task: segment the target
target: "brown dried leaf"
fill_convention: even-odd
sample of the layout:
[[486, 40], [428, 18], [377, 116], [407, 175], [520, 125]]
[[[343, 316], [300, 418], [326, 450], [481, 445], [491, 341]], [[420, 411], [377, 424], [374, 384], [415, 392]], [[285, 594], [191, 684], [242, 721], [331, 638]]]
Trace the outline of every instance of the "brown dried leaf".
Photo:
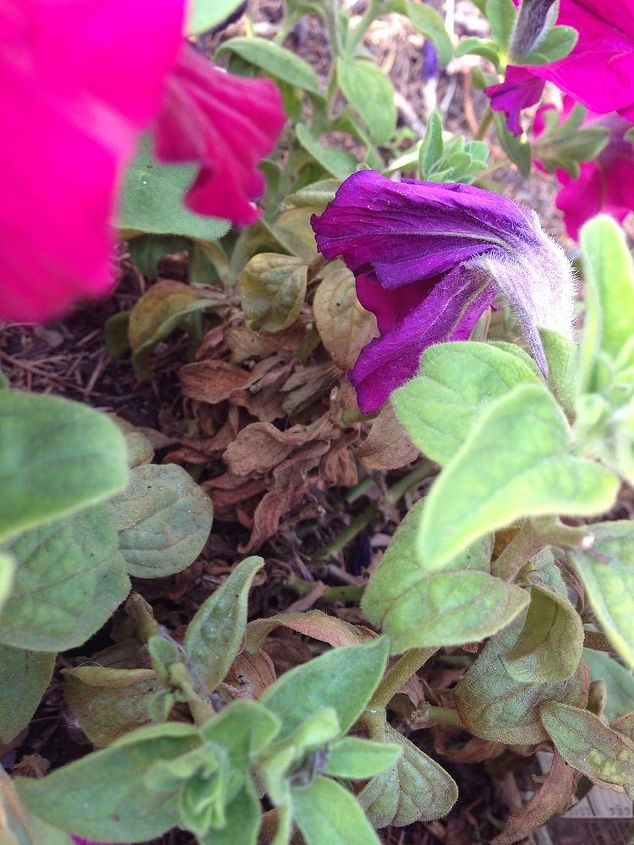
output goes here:
[[268, 492], [257, 505], [253, 518], [252, 533], [247, 543], [240, 546], [238, 551], [245, 553], [252, 551], [277, 532], [281, 519], [300, 503], [311, 485], [307, 484], [288, 490], [273, 490]]
[[437, 753], [456, 763], [479, 763], [499, 756], [506, 750], [506, 746], [502, 743], [485, 740], [473, 736], [465, 743], [459, 744], [452, 744], [452, 738], [454, 741], [458, 731], [437, 726], [434, 730], [435, 739], [434, 746]]
[[306, 336], [306, 327], [300, 322], [296, 322], [289, 328], [274, 334], [262, 331], [258, 332], [244, 326], [230, 326], [225, 333], [225, 340], [235, 362], [240, 363], [252, 358], [263, 357], [272, 354], [293, 353], [300, 347]]
[[358, 482], [358, 475], [357, 466], [349, 447], [357, 438], [357, 432], [350, 432], [336, 441], [328, 452], [323, 458], [320, 465], [320, 476], [324, 484], [329, 487], [334, 486], [352, 487]]
[[245, 651], [238, 655], [231, 667], [225, 681], [233, 687], [241, 691], [240, 698], [258, 699], [265, 690], [269, 686], [276, 680], [276, 671], [271, 657], [264, 650], [259, 650], [253, 655]]
[[315, 295], [313, 307], [316, 324], [323, 343], [337, 365], [344, 370], [352, 368], [360, 352], [367, 343], [379, 334], [374, 315], [362, 307], [357, 298], [354, 275], [338, 261], [327, 268]]
[[179, 371], [179, 375], [183, 392], [187, 397], [198, 401], [213, 404], [221, 402], [232, 396], [235, 392], [249, 388], [265, 375], [269, 370], [277, 364], [277, 359], [270, 358], [256, 364], [250, 371], [233, 365], [221, 360], [214, 359], [199, 361], [184, 365]]
[[412, 443], [406, 431], [396, 416], [392, 405], [389, 401], [383, 407], [374, 421], [365, 442], [358, 448], [356, 453], [367, 470], [379, 470], [396, 469], [405, 466], [418, 458], [420, 453], [418, 448]]
[[312, 638], [327, 643], [333, 647], [357, 644], [368, 638], [354, 626], [336, 617], [330, 616], [318, 610], [311, 610], [306, 612], [282, 613], [272, 617], [254, 620], [247, 625], [246, 638], [246, 648], [250, 653], [259, 650], [270, 632], [280, 625]]
[[502, 833], [493, 840], [492, 845], [511, 845], [524, 839], [553, 816], [563, 813], [573, 801], [575, 786], [575, 776], [573, 771], [558, 753], [555, 753], [553, 762], [550, 772], [538, 791], [532, 799], [509, 817]]
[[237, 437], [227, 448], [224, 454], [224, 459], [230, 471], [237, 475], [243, 476], [253, 472], [265, 473], [272, 469], [285, 460], [295, 447], [304, 443], [310, 438], [304, 426], [296, 425], [286, 431], [281, 431], [269, 422], [259, 422], [248, 425], [238, 433]]

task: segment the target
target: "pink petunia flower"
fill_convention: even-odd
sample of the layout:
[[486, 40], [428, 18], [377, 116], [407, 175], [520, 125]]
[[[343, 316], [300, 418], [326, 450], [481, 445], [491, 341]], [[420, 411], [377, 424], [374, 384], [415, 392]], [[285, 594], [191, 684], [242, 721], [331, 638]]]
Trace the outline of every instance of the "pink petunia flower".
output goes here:
[[77, 300], [105, 295], [114, 287], [114, 235], [112, 225], [122, 173], [135, 152], [140, 133], [156, 121], [157, 154], [164, 161], [199, 163], [202, 168], [187, 197], [192, 209], [246, 223], [258, 217], [251, 202], [265, 187], [257, 166], [260, 158], [273, 149], [284, 121], [281, 98], [272, 81], [238, 79], [216, 69], [182, 40], [184, 0], [101, 0], [94, 2], [75, 0], [0, 0], [0, 107], [5, 128], [0, 139], [0, 158], [4, 174], [0, 218], [0, 319], [43, 321], [63, 315]]
[[525, 67], [508, 66], [504, 82], [485, 89], [490, 98], [492, 109], [506, 113], [509, 129], [516, 134], [521, 134], [518, 116], [521, 109], [538, 102], [545, 82], [549, 81], [597, 114], [617, 112], [634, 121], [634, 0], [562, 0], [557, 23], [575, 28], [580, 36], [570, 55], [558, 61], [545, 65]]
[[[619, 114], [599, 115], [588, 112], [583, 125], [598, 125], [607, 128], [610, 134], [608, 143], [592, 161], [580, 163], [579, 177], [573, 178], [566, 170], [558, 169], [555, 174], [561, 186], [556, 201], [557, 207], [562, 211], [567, 232], [570, 237], [578, 241], [580, 227], [588, 220], [600, 213], [607, 213], [621, 223], [634, 208], [634, 145], [626, 135], [634, 128], [632, 124]], [[533, 126], [534, 136], [538, 138], [544, 128], [543, 112], [550, 107], [546, 106], [538, 111]], [[575, 105], [573, 98], [565, 97], [562, 116], [566, 117]]]

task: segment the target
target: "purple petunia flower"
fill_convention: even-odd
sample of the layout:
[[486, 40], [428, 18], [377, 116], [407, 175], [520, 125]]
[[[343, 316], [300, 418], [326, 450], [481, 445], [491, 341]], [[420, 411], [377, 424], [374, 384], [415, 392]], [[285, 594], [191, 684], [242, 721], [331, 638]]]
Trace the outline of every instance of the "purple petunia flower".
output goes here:
[[507, 298], [520, 323], [530, 350], [544, 373], [547, 366], [537, 327], [553, 329], [567, 336], [571, 334], [573, 293], [571, 268], [562, 250], [543, 232], [535, 213], [498, 194], [463, 184], [424, 183], [411, 180], [397, 183], [367, 169], [348, 177], [322, 215], [311, 217], [319, 250], [329, 261], [341, 256], [356, 278], [358, 296], [362, 305], [376, 315], [380, 335], [363, 349], [348, 377], [356, 389], [360, 409], [365, 413], [376, 411], [394, 390], [417, 373], [422, 352], [433, 343], [468, 339], [481, 314], [488, 308], [499, 291]]

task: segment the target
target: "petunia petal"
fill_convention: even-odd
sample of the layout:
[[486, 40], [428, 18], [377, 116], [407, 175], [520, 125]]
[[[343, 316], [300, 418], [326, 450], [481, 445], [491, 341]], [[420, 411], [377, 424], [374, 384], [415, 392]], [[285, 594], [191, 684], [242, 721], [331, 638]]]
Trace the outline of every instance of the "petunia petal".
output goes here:
[[113, 285], [112, 259], [114, 244], [111, 222], [121, 173], [134, 151], [137, 136], [158, 109], [164, 78], [180, 50], [184, 2], [180, 0], [141, 0], [133, 4], [120, 0], [85, 3], [74, 0], [5, 0], [0, 7], [0, 37], [4, 46], [0, 56], [0, 105], [6, 130], [0, 138], [0, 157], [5, 175], [0, 213], [0, 251], [3, 260], [0, 281], [0, 318], [39, 321], [59, 316], [79, 299], [106, 294]]
[[184, 44], [175, 69], [168, 79], [162, 108], [155, 126], [156, 153], [164, 162], [196, 163], [201, 165], [197, 178], [187, 194], [187, 205], [196, 212], [228, 218], [239, 224], [253, 223], [259, 214], [251, 201], [263, 193], [265, 186], [264, 178], [258, 169], [259, 161], [273, 150], [285, 121], [280, 92], [271, 81], [263, 79], [245, 79], [229, 74], [218, 68], [188, 44]]
[[374, 171], [367, 170], [354, 173], [340, 186], [335, 198], [322, 215], [311, 220], [319, 249], [326, 258], [331, 259], [341, 256], [355, 275], [371, 265], [379, 284], [390, 290], [409, 284], [432, 279], [456, 266], [495, 247], [508, 249], [520, 238], [536, 244], [530, 212], [505, 197], [467, 185], [417, 182], [394, 182]]
[[544, 80], [537, 77], [529, 69], [522, 67], [508, 66], [504, 82], [485, 88], [485, 93], [489, 96], [491, 108], [495, 111], [500, 111], [506, 113], [508, 129], [516, 135], [521, 135], [523, 131], [520, 122], [520, 115], [522, 110], [538, 103], [542, 95], [545, 84]]
[[421, 356], [426, 348], [438, 342], [468, 339], [479, 317], [492, 303], [497, 289], [481, 273], [468, 271], [458, 267], [440, 281], [420, 304], [407, 313], [393, 328], [381, 337], [373, 340], [363, 349], [349, 377], [356, 390], [359, 407], [363, 413], [375, 412], [384, 403], [392, 392], [414, 376], [418, 370]]

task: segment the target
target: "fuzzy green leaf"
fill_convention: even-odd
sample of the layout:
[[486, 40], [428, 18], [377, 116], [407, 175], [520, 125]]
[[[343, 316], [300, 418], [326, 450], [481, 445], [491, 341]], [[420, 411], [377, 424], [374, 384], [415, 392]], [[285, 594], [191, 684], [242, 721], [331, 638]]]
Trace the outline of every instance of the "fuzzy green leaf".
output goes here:
[[322, 773], [344, 778], [357, 779], [364, 779], [378, 774], [388, 768], [394, 766], [401, 755], [402, 749], [395, 744], [375, 742], [357, 737], [349, 736], [340, 740], [330, 747], [328, 761]]
[[208, 31], [225, 20], [239, 7], [242, 0], [192, 0], [188, 5], [188, 14], [185, 28], [188, 35], [196, 35]]
[[239, 281], [242, 306], [246, 318], [251, 328], [257, 331], [279, 332], [291, 326], [296, 320], [304, 303], [306, 292], [308, 266], [301, 257], [271, 253], [259, 253], [250, 260], [241, 273]]
[[182, 467], [174, 464], [159, 465], [142, 465], [131, 470], [129, 487], [110, 503], [116, 529], [119, 533], [119, 548], [127, 563], [129, 573], [135, 577], [150, 578], [167, 576], [181, 571], [194, 562], [202, 550], [211, 529], [213, 514], [211, 500]]
[[248, 63], [264, 71], [274, 77], [313, 94], [320, 94], [319, 80], [313, 68], [302, 59], [289, 50], [263, 38], [255, 37], [236, 37], [222, 43], [214, 55], [218, 56], [232, 52]]
[[354, 796], [339, 784], [319, 775], [308, 787], [291, 790], [294, 817], [307, 845], [380, 845], [379, 840]]
[[610, 722], [630, 712], [634, 703], [634, 675], [607, 654], [603, 652], [585, 648], [583, 652], [583, 656], [589, 668], [592, 681], [601, 681], [605, 686], [607, 694], [607, 700], [604, 713], [606, 719]]
[[391, 81], [377, 65], [363, 59], [347, 59], [340, 56], [337, 60], [337, 77], [342, 93], [354, 109], [360, 114], [368, 128], [372, 142], [383, 146], [388, 143], [394, 132], [396, 124], [396, 108], [394, 100], [394, 91]]
[[130, 588], [125, 562], [117, 548], [117, 537], [108, 508], [102, 505], [79, 512], [70, 518], [32, 529], [7, 544], [5, 548], [15, 558], [17, 565], [15, 580], [11, 595], [0, 613], [0, 641], [6, 645], [38, 651], [59, 651], [79, 646], [103, 625], [126, 596]]
[[0, 393], [0, 486], [3, 492], [0, 502], [0, 539], [4, 540], [23, 530], [57, 519], [74, 511], [107, 498], [124, 488], [127, 481], [126, 449], [122, 434], [108, 417], [86, 406], [60, 398], [3, 389]]
[[30, 721], [51, 679], [55, 661], [55, 654], [20, 650], [7, 646], [0, 646], [0, 742], [8, 744]]
[[465, 441], [431, 488], [421, 522], [418, 551], [421, 564], [429, 571], [440, 569], [478, 538], [523, 517], [557, 514], [592, 515], [606, 510], [613, 504], [618, 488], [618, 478], [596, 463], [572, 455], [572, 433], [562, 411], [545, 387], [534, 385], [521, 385], [491, 404], [472, 428]]
[[189, 668], [201, 692], [206, 695], [213, 691], [224, 678], [240, 649], [246, 631], [248, 596], [250, 587], [256, 574], [265, 564], [261, 557], [253, 556], [242, 561], [222, 584], [205, 602], [199, 609], [188, 626], [184, 646]]

